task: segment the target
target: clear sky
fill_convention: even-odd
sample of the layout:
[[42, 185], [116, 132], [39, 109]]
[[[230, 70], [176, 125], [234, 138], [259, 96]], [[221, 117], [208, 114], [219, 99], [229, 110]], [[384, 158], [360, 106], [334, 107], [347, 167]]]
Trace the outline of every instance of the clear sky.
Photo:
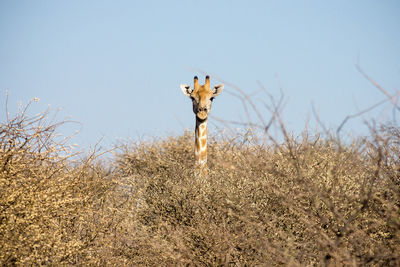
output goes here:
[[[46, 109], [49, 104], [54, 109], [63, 108], [58, 118], [70, 117], [82, 125], [71, 124], [67, 130], [79, 129], [81, 134], [74, 140], [83, 145], [92, 145], [103, 135], [105, 144], [111, 144], [120, 139], [136, 139], [148, 136], [162, 136], [181, 133], [185, 129], [194, 129], [194, 118], [190, 102], [179, 89], [179, 83], [192, 83], [195, 74], [203, 81], [204, 75], [195, 70], [199, 69], [236, 85], [249, 94], [259, 89], [258, 80], [272, 95], [279, 96], [280, 83], [287, 100], [284, 117], [290, 129], [297, 132], [302, 130], [308, 117], [312, 119], [311, 102], [315, 105], [322, 120], [330, 127], [337, 127], [346, 116], [386, 98], [354, 68], [358, 58], [363, 69], [393, 95], [400, 89], [400, 2], [395, 0], [311, 1], [151, 1], [86, 1], [0, 0], [0, 114], [3, 122], [5, 113], [4, 102], [5, 90], [9, 90], [9, 110], [16, 111], [18, 101], [26, 102], [33, 97], [41, 98], [32, 108], [33, 113]], [[212, 114], [227, 120], [242, 120], [245, 114], [239, 101], [224, 91], [214, 102]], [[363, 119], [371, 116], [378, 119], [391, 115], [390, 107], [386, 105]], [[346, 126], [346, 131], [361, 131], [362, 117]], [[266, 110], [263, 115], [268, 119], [270, 115]], [[224, 90], [233, 91], [232, 87], [226, 86]], [[212, 78], [212, 85], [219, 82]]]

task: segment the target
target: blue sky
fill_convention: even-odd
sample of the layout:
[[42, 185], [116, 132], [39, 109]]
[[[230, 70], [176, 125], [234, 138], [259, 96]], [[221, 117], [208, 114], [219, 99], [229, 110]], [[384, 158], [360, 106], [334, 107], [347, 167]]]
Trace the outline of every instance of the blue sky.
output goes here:
[[[198, 69], [236, 85], [249, 94], [259, 90], [258, 81], [274, 96], [279, 96], [280, 85], [286, 97], [286, 106], [283, 115], [288, 127], [296, 133], [302, 130], [308, 118], [312, 121], [311, 102], [315, 105], [320, 117], [328, 127], [336, 128], [344, 118], [385, 98], [383, 94], [371, 85], [355, 68], [358, 57], [363, 69], [393, 95], [400, 89], [400, 1], [354, 1], [139, 1], [14, 1], [0, 0], [0, 105], [4, 106], [5, 90], [9, 90], [9, 109], [15, 112], [19, 101], [26, 102], [35, 96], [41, 99], [32, 106], [32, 114], [46, 109], [49, 104], [54, 109], [62, 108], [59, 118], [69, 117], [81, 125], [71, 124], [64, 128], [66, 135], [73, 130], [81, 130], [75, 142], [84, 145], [93, 145], [103, 135], [105, 144], [113, 144], [119, 139], [136, 139], [151, 136], [165, 136], [169, 134], [180, 134], [185, 129], [193, 129], [194, 119], [190, 101], [180, 92], [179, 83], [192, 83], [194, 74], [204, 79]], [[240, 120], [245, 117], [240, 101], [224, 91], [214, 102], [212, 114], [227, 120]], [[377, 110], [347, 124], [345, 131], [365, 134], [361, 120], [372, 117], [379, 120], [391, 115], [390, 106], [385, 105]], [[267, 100], [265, 96], [255, 95], [256, 103]], [[271, 114], [263, 109], [263, 114], [268, 120]], [[0, 114], [3, 122], [5, 109], [1, 107]], [[225, 90], [233, 92], [232, 87], [226, 86]], [[211, 84], [220, 83], [212, 78]]]

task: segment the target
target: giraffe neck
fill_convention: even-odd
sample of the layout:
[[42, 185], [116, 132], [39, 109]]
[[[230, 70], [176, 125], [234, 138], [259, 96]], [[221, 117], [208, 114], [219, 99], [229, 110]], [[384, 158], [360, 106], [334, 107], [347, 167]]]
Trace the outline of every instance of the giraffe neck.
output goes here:
[[207, 119], [203, 120], [200, 120], [196, 115], [195, 141], [195, 152], [196, 168], [200, 175], [205, 175], [207, 171]]

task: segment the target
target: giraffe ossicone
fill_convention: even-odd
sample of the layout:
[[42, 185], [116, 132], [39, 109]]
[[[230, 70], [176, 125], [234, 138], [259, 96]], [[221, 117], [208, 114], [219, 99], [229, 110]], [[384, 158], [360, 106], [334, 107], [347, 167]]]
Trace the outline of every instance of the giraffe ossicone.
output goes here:
[[200, 86], [197, 75], [194, 78], [194, 85], [193, 90], [189, 85], [185, 84], [180, 85], [182, 92], [192, 100], [193, 110], [196, 119], [195, 134], [195, 150], [196, 170], [196, 174], [203, 176], [207, 175], [207, 121], [208, 115], [211, 110], [211, 106], [213, 99], [217, 96], [222, 92], [224, 88], [224, 84], [219, 84], [210, 89], [210, 79], [208, 74], [205, 79], [205, 84]]

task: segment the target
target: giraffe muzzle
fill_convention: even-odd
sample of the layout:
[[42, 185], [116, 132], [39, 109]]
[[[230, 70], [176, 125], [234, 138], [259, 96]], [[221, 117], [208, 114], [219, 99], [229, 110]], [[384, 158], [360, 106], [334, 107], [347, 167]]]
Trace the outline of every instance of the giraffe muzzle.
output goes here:
[[208, 114], [206, 111], [200, 111], [195, 115], [198, 115], [196, 116], [202, 120], [206, 119]]

